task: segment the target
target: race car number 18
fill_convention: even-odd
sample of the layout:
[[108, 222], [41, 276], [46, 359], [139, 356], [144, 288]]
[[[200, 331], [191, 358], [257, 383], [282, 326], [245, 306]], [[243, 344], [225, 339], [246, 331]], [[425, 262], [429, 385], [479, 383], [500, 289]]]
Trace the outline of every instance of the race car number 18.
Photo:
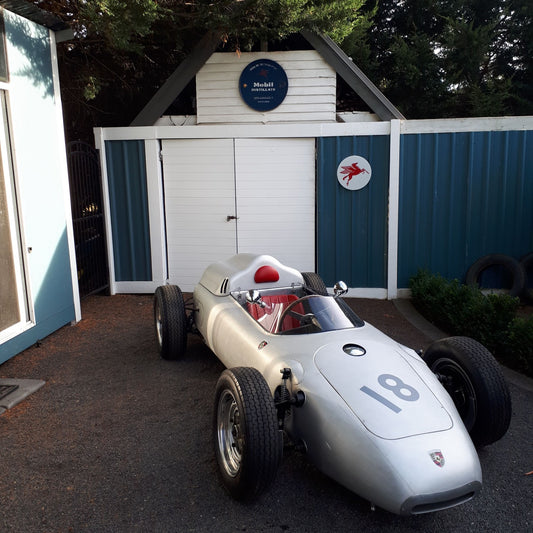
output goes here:
[[[381, 374], [378, 378], [378, 383], [384, 388], [393, 392], [398, 399], [411, 402], [418, 400], [420, 395], [415, 388], [405, 383], [399, 378], [391, 374]], [[360, 390], [396, 413], [399, 413], [402, 409], [392, 402], [380, 394], [369, 387], [363, 386]]]

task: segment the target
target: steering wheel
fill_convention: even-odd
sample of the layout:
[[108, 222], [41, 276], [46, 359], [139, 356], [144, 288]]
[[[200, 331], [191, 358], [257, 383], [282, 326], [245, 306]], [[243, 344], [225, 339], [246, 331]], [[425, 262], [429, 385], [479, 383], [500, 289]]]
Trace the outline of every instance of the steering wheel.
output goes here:
[[[298, 320], [301, 325], [305, 325], [313, 323], [314, 313], [301, 314], [293, 310], [297, 305], [309, 299], [318, 297], [318, 295], [313, 294], [304, 296], [290, 303], [287, 307], [282, 313], [280, 317], [279, 324], [278, 332], [287, 331], [283, 327], [284, 322], [286, 317], [290, 316]], [[288, 330], [293, 328], [287, 328]]]

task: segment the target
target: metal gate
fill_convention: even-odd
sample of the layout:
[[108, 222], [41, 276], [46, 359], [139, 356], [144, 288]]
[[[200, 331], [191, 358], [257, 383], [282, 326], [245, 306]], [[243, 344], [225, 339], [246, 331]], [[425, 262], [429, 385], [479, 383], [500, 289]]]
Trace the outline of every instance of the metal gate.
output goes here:
[[87, 143], [76, 141], [67, 144], [67, 157], [71, 199], [78, 278], [80, 298], [107, 289], [109, 284], [102, 195], [98, 152]]

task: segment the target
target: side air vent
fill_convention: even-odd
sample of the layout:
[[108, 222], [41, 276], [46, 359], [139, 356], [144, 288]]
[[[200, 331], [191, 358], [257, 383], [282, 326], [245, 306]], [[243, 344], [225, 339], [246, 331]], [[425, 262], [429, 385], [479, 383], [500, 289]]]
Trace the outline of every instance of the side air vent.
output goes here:
[[220, 288], [220, 293], [222, 294], [226, 294], [227, 292], [228, 285], [229, 281], [229, 278], [224, 278]]

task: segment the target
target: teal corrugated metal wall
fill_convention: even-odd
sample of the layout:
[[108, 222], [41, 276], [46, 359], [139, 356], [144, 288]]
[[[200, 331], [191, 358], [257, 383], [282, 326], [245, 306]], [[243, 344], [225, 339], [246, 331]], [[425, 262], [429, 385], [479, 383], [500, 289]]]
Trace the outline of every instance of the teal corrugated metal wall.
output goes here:
[[533, 249], [533, 131], [486, 131], [480, 132], [403, 135], [401, 140], [398, 287], [408, 287], [409, 279], [421, 267], [450, 279], [464, 280], [468, 267], [484, 254], [501, 253], [518, 258]]
[[152, 280], [151, 255], [145, 155], [144, 141], [128, 140], [126, 141], [106, 141], [105, 145], [111, 216], [115, 277], [115, 281], [148, 281]]
[[[329, 287], [341, 278], [351, 287], [364, 287], [381, 288], [386, 287], [388, 182], [389, 178], [389, 136], [330, 137], [317, 139], [317, 270]], [[351, 155], [359, 155], [368, 160], [372, 168], [372, 176], [368, 185], [357, 191], [350, 191], [342, 187], [337, 181], [337, 168], [341, 161]]]

